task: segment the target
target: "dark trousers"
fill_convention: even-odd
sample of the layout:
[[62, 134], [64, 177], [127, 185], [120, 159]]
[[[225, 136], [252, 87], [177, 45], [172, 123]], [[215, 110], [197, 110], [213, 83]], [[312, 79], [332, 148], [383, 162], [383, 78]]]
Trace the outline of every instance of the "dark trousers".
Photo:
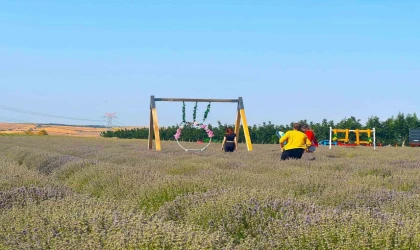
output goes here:
[[233, 152], [235, 148], [235, 143], [233, 142], [225, 142], [224, 149], [225, 152]]
[[284, 150], [281, 155], [281, 160], [292, 159], [301, 159], [302, 156], [304, 152], [304, 149], [301, 148], [298, 148], [294, 149]]

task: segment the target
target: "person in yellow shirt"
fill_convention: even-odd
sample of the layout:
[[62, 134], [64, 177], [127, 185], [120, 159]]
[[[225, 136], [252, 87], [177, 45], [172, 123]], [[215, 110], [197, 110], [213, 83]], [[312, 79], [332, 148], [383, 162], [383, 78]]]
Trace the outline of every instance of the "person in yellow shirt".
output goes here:
[[[305, 150], [307, 150], [310, 145], [311, 147], [311, 142], [305, 133], [301, 132], [301, 125], [298, 123], [293, 123], [293, 129], [287, 132], [281, 137], [279, 141], [282, 151], [281, 160], [292, 159], [301, 159], [302, 156]], [[288, 143], [284, 145], [286, 141]]]

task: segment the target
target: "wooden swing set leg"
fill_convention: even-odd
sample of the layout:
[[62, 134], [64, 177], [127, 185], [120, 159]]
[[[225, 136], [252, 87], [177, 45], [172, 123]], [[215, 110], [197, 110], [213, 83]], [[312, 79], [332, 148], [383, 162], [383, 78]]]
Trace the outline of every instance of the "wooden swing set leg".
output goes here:
[[153, 116], [151, 108], [150, 111], [150, 121], [149, 125], [148, 142], [148, 149], [151, 150], [153, 146]]
[[159, 129], [157, 111], [156, 109], [154, 96], [151, 97], [150, 108], [150, 122], [149, 126], [148, 145], [148, 150], [152, 149], [153, 143], [153, 135], [154, 133], [156, 150], [161, 152], [161, 147]]
[[242, 124], [243, 124], [243, 128], [245, 136], [245, 139], [247, 146], [248, 151], [252, 151], [253, 149], [249, 132], [249, 130], [246, 118], [244, 109], [242, 109], [241, 111], [240, 109]]
[[247, 146], [248, 151], [252, 151], [253, 149], [251, 140], [248, 126], [244, 108], [243, 102], [242, 98], [239, 98], [237, 115], [235, 125], [235, 134], [237, 135], [235, 139], [236, 141], [237, 144], [238, 142], [238, 138], [240, 129], [240, 125], [242, 121], [242, 123], [243, 129], [245, 137], [245, 141]]
[[239, 132], [240, 132], [241, 116], [240, 112], [238, 109], [237, 113], [235, 125], [235, 134], [237, 135], [235, 139], [236, 143], [238, 143]]

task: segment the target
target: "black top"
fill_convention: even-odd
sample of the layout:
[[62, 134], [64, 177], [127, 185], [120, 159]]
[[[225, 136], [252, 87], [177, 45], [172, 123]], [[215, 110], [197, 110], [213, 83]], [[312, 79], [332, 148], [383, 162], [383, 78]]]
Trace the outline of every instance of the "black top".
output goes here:
[[236, 134], [234, 133], [232, 134], [225, 134], [226, 140], [227, 141], [234, 141], [236, 136]]

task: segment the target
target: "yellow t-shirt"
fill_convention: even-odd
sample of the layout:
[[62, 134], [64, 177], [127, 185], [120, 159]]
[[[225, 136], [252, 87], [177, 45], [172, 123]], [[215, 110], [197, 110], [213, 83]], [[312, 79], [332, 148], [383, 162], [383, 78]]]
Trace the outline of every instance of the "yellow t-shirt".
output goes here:
[[280, 144], [283, 144], [286, 140], [287, 142], [288, 143], [284, 146], [284, 150], [299, 148], [307, 149], [307, 147], [311, 146], [311, 143], [306, 134], [302, 132], [296, 130], [292, 130], [285, 133], [279, 140]]

